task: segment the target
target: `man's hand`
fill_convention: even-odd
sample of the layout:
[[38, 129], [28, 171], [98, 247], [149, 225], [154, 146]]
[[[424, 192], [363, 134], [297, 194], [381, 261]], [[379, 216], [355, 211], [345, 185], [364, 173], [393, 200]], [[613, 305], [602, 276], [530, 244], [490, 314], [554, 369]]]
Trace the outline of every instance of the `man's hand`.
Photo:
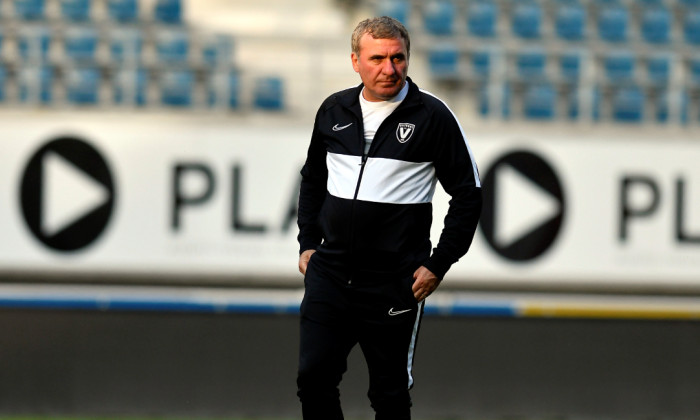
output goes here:
[[421, 301], [428, 297], [432, 292], [436, 290], [439, 285], [440, 281], [432, 272], [422, 265], [415, 272], [413, 276], [415, 280], [412, 289], [416, 300]]
[[310, 250], [306, 250], [300, 254], [299, 261], [298, 265], [300, 273], [303, 275], [305, 275], [307, 269], [308, 263], [310, 259], [312, 254], [316, 252], [316, 250], [312, 249], [308, 249]]

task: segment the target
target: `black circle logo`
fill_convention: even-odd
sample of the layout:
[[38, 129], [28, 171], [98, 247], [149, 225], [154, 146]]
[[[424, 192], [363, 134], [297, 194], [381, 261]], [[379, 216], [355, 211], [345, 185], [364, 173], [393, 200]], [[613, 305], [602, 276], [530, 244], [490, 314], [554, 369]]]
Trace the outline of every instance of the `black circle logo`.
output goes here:
[[110, 219], [115, 204], [115, 193], [113, 179], [106, 161], [98, 151], [85, 141], [77, 138], [64, 137], [50, 141], [37, 150], [29, 161], [24, 171], [21, 183], [20, 194], [22, 211], [26, 224], [35, 237], [46, 246], [55, 251], [73, 251], [81, 249], [93, 243], [104, 231]]
[[489, 168], [482, 182], [484, 201], [480, 227], [487, 241], [497, 254], [506, 259], [519, 262], [530, 261], [540, 256], [551, 247], [558, 235], [564, 219], [565, 211], [565, 202], [563, 190], [559, 180], [552, 167], [541, 157], [529, 151], [513, 151], [501, 157]]

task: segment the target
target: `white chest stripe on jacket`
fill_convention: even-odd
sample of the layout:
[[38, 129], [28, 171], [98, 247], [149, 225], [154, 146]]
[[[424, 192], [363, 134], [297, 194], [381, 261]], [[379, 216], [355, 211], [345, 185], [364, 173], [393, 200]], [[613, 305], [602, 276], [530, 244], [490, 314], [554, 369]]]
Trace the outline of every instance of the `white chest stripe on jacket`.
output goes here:
[[[365, 167], [357, 199], [372, 202], [400, 204], [414, 204], [431, 202], [434, 194], [437, 181], [433, 164], [429, 162], [416, 163], [384, 158], [368, 158]], [[327, 189], [330, 194], [339, 198], [352, 199], [355, 193], [361, 169], [361, 157], [329, 153], [327, 157], [328, 177]]]

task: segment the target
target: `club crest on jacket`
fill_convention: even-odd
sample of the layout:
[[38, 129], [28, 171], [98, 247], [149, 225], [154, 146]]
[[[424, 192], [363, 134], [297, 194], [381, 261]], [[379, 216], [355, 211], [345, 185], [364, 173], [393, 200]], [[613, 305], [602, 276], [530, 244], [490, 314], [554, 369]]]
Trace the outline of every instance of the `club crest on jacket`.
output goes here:
[[415, 125], [410, 123], [399, 123], [397, 128], [396, 133], [397, 140], [401, 143], [406, 143], [412, 136], [415, 130]]

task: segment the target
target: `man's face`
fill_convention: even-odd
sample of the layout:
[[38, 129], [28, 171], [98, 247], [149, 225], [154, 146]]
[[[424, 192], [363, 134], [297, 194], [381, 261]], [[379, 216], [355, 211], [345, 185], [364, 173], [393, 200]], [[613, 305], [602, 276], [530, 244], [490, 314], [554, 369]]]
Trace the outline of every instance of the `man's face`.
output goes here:
[[408, 56], [404, 39], [375, 39], [369, 34], [364, 34], [359, 43], [359, 56], [353, 52], [351, 57], [354, 70], [358, 72], [364, 85], [364, 97], [369, 101], [384, 101], [396, 96], [403, 87], [406, 80], [408, 67]]

